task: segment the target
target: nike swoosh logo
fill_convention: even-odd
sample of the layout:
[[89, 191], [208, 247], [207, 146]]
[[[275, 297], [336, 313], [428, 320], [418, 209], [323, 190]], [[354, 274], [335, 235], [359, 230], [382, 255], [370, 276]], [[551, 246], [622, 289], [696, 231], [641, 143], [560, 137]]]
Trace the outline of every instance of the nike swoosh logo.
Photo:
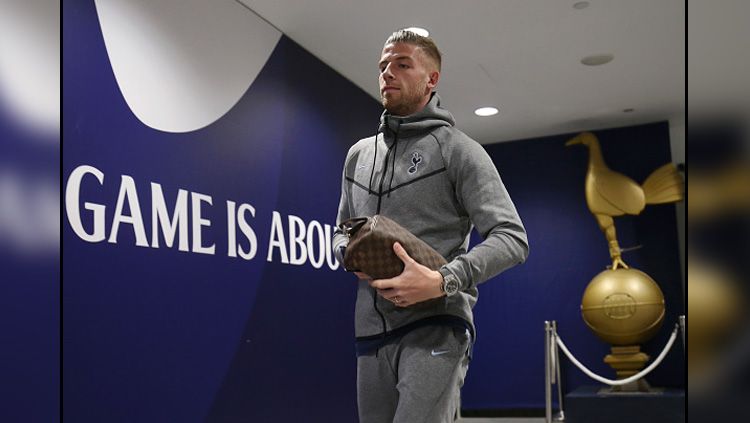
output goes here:
[[358, 169], [362, 169], [368, 166], [366, 165], [361, 165], [363, 166], [358, 166], [357, 170]]
[[440, 351], [432, 350], [431, 353], [432, 356], [437, 356], [445, 354], [449, 352], [450, 352], [450, 350], [446, 350]]

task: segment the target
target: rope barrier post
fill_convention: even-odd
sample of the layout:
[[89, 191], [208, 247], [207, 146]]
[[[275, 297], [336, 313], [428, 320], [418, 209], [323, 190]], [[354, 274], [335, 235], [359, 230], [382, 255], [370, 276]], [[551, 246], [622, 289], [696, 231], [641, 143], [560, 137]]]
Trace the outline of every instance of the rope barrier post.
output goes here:
[[[556, 375], [556, 381], [558, 393], [559, 412], [554, 421], [564, 421], [563, 399], [562, 392], [560, 372], [560, 367], [559, 354], [556, 342], [551, 342], [552, 346], [554, 350], [554, 359]], [[552, 321], [552, 332], [551, 336], [557, 337], [557, 326], [556, 321]]]
[[680, 329], [682, 337], [684, 354], [686, 354], [685, 329], [685, 315], [680, 315], [679, 317], [678, 315]]
[[545, 321], [545, 387], [545, 406], [546, 410], [545, 419], [545, 423], [552, 423], [551, 384], [551, 344], [552, 326], [550, 321]]

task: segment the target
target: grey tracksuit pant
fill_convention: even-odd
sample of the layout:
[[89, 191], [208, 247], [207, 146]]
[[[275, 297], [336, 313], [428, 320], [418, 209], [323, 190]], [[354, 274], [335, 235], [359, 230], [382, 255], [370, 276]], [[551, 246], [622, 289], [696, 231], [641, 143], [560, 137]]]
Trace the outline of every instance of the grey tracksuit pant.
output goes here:
[[399, 339], [380, 348], [377, 353], [358, 357], [358, 402], [360, 423], [445, 423], [454, 422], [459, 406], [460, 393], [469, 363], [470, 336], [467, 330], [444, 326], [427, 326], [413, 330]]

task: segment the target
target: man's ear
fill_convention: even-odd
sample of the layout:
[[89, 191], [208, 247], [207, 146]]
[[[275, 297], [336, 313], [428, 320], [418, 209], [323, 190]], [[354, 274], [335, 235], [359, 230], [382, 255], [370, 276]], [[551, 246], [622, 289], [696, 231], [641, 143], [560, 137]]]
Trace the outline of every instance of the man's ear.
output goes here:
[[440, 71], [433, 71], [429, 73], [429, 79], [427, 85], [430, 89], [434, 89], [437, 85], [439, 80], [440, 75]]

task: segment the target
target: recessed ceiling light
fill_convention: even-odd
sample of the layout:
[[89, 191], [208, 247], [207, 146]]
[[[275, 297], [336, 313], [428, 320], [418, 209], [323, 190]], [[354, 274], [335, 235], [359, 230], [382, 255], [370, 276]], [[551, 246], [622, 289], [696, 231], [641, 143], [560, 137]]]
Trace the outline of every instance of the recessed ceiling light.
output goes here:
[[587, 1], [581, 1], [573, 4], [573, 8], [578, 9], [578, 10], [583, 9], [589, 6], [591, 4]]
[[474, 113], [478, 116], [487, 117], [485, 116], [490, 116], [494, 115], [498, 113], [498, 109], [494, 107], [483, 107], [475, 110]]
[[608, 63], [613, 60], [614, 56], [611, 54], [595, 54], [597, 55], [592, 55], [582, 58], [580, 62], [585, 65], [591, 66], [595, 66], [602, 65]]
[[424, 37], [428, 37], [429, 36], [429, 32], [425, 29], [418, 27], [408, 27], [410, 28], [406, 28], [405, 30], [416, 33], [417, 34]]

